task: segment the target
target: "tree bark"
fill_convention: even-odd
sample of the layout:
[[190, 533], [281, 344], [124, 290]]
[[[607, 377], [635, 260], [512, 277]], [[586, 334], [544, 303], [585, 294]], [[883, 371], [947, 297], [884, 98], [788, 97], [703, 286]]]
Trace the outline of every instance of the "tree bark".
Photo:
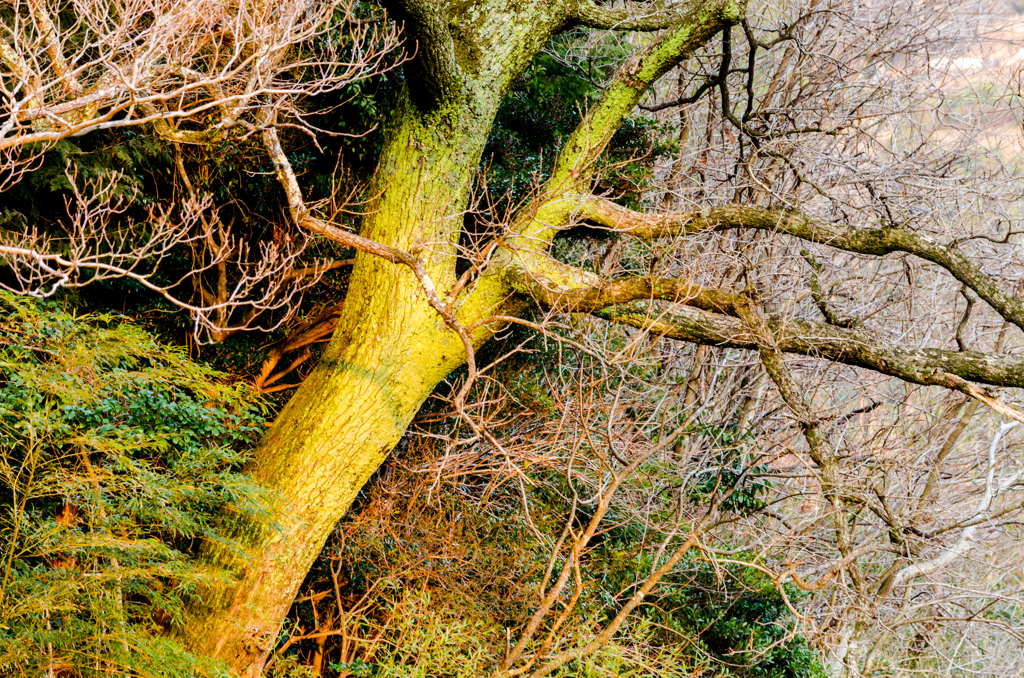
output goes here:
[[[257, 676], [300, 585], [328, 536], [370, 476], [387, 457], [435, 385], [467, 359], [462, 342], [427, 303], [424, 289], [408, 269], [362, 252], [356, 258], [346, 302], [333, 337], [321, 361], [276, 420], [259, 447], [249, 472], [271, 492], [279, 526], [238, 525], [238, 536], [253, 550], [254, 560], [246, 565], [231, 553], [214, 553], [212, 558], [238, 572], [239, 581], [230, 589], [211, 593], [186, 634], [193, 651], [222, 659], [243, 676]], [[434, 283], [442, 290], [454, 281], [454, 243], [444, 238], [444, 220], [461, 219], [460, 206], [466, 200], [471, 171], [477, 167], [483, 142], [455, 132], [448, 141], [426, 127], [407, 101], [402, 120], [392, 133], [387, 155], [402, 171], [394, 173], [363, 228], [368, 237], [407, 250], [420, 248]]]
[[[192, 611], [193, 622], [179, 632], [192, 652], [222, 660], [245, 678], [259, 675], [300, 585], [333, 528], [344, 515], [364, 484], [390, 453], [431, 391], [467, 358], [463, 342], [428, 303], [423, 286], [408, 268], [366, 252], [357, 252], [339, 323], [320, 363], [288, 403], [261, 442], [248, 471], [270, 491], [278, 524], [271, 527], [240, 521], [232, 529], [250, 551], [248, 558], [210, 546], [206, 557], [236, 575], [230, 588], [207, 591]], [[478, 2], [475, 26], [468, 16], [451, 16], [456, 54], [464, 50], [457, 71], [436, 79], [450, 89], [457, 80], [460, 90], [440, 99], [432, 85], [418, 93], [424, 83], [408, 83], [386, 131], [384, 145], [360, 235], [419, 257], [441, 298], [456, 283], [456, 249], [477, 168], [498, 107], [511, 82], [565, 19], [565, 3], [531, 0], [508, 7], [503, 1]], [[479, 294], [460, 310], [477, 316], [521, 308], [507, 293]], [[482, 34], [490, 43], [489, 61], [481, 62], [465, 44], [467, 35]], [[412, 69], [425, 77], [453, 62], [431, 57], [424, 68]], [[485, 326], [473, 334], [477, 345], [492, 336]], [[431, 45], [415, 45], [421, 54], [432, 54]]]

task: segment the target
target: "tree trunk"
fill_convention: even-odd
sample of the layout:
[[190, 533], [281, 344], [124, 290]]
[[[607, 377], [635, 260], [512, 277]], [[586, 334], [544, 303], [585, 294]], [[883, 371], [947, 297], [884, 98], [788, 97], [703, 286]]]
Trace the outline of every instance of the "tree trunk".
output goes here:
[[[222, 659], [243, 676], [258, 676], [301, 583], [335, 525], [344, 515], [366, 481], [390, 453], [433, 388], [467, 359], [461, 339], [429, 304], [421, 284], [408, 268], [360, 251], [356, 256], [345, 303], [335, 333], [319, 365], [301, 386], [262, 440], [248, 472], [271, 490], [279, 525], [274, 529], [248, 524], [236, 526], [236, 532], [256, 556], [247, 564], [232, 553], [210, 552], [209, 558], [236, 573], [237, 582], [231, 589], [210, 592], [192, 614], [196, 621], [181, 633], [195, 653]], [[472, 186], [497, 108], [510, 80], [507, 69], [468, 85], [458, 100], [426, 113], [407, 91], [396, 106], [378, 168], [360, 235], [417, 255], [442, 298], [456, 281], [456, 250]], [[541, 47], [546, 30], [529, 40], [519, 36], [516, 49], [534, 52]], [[513, 53], [510, 65], [518, 71], [529, 59]], [[473, 338], [478, 345], [490, 337], [490, 332], [481, 328]], [[504, 303], [498, 294], [483, 303]]]
[[[361, 252], [356, 255], [342, 316], [320, 363], [279, 416], [260, 445], [249, 471], [271, 491], [279, 524], [272, 528], [246, 523], [234, 528], [255, 557], [244, 560], [221, 549], [211, 549], [207, 556], [237, 575], [233, 587], [209, 592], [193, 611], [194, 622], [180, 633], [195, 653], [221, 659], [242, 676], [253, 677], [260, 673], [298, 589], [334, 526], [344, 515], [365, 482], [395, 446], [434, 386], [467, 360], [463, 343], [428, 303], [422, 285], [406, 267]], [[405, 67], [405, 86], [387, 130], [360, 235], [416, 255], [443, 300], [456, 282], [457, 248], [473, 182], [498, 106], [511, 85], [553, 33], [570, 22], [580, 3], [563, 0], [490, 0], [445, 4], [412, 0], [382, 2], [402, 25], [415, 57]], [[728, 0], [704, 4], [697, 0], [682, 29], [670, 31], [651, 61], [634, 61], [629, 92], [615, 95], [629, 103], [688, 49], [694, 50], [736, 14]], [[523, 307], [497, 275], [460, 297], [459, 317], [475, 320], [497, 313], [514, 314]], [[571, 160], [594, 145], [603, 146], [628, 110], [596, 127], [588, 122], [573, 138]], [[473, 333], [474, 344], [484, 343], [496, 328], [481, 327]], [[590, 131], [604, 141], [585, 144]]]
[[[382, 463], [436, 383], [462, 361], [461, 346], [435, 327], [418, 322], [417, 313], [408, 313], [396, 323], [382, 325], [372, 316], [348, 325], [342, 335], [355, 339], [347, 347], [340, 341], [333, 342], [320, 367], [309, 377], [300, 397], [293, 398], [263, 441], [251, 474], [271, 489], [279, 524], [274, 530], [246, 524], [244, 539], [256, 552], [255, 560], [242, 570], [237, 586], [208, 601], [211, 609], [201, 624], [187, 629], [194, 650], [225, 660], [242, 675], [257, 675], [301, 583], [328, 536], [374, 470]], [[397, 283], [389, 286], [397, 296], [413, 296], [408, 287]], [[222, 564], [238, 565], [230, 554], [218, 554]]]
[[[370, 476], [390, 453], [433, 388], [467, 359], [460, 339], [428, 304], [423, 289], [409, 270], [382, 259], [359, 253], [340, 320], [321, 362], [286, 406], [261, 443], [249, 472], [271, 491], [279, 524], [275, 529], [243, 524], [235, 529], [256, 555], [247, 566], [231, 553], [214, 553], [211, 558], [239, 573], [239, 580], [231, 590], [213, 592], [196, 615], [198, 622], [184, 631], [189, 645], [197, 653], [220, 658], [245, 677], [258, 675], [294, 597], [331, 531]], [[381, 197], [371, 206], [362, 231], [369, 238], [419, 254], [439, 291], [447, 289], [454, 283], [454, 247], [447, 221], [460, 221], [489, 126], [467, 115], [460, 129], [441, 130], [426, 123], [406, 99], [388, 142], [381, 168], [393, 167], [375, 186]]]

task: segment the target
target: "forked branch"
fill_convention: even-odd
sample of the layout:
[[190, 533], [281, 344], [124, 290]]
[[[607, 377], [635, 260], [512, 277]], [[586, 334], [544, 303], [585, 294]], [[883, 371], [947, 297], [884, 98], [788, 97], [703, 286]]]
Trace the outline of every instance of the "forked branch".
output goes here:
[[[868, 369], [916, 384], [939, 386], [962, 392], [1017, 420], [1024, 421], [1024, 415], [986, 392], [972, 382], [1005, 387], [1024, 388], [1024, 357], [930, 348], [908, 349], [867, 330], [846, 328], [778, 315], [768, 315], [765, 322], [772, 335], [775, 347], [783, 353], [799, 354]], [[759, 340], [742, 320], [679, 305], [673, 307], [657, 302], [632, 302], [594, 311], [595, 316], [611, 321], [644, 329], [656, 335], [705, 345], [758, 350]]]
[[946, 245], [923, 233], [899, 226], [859, 229], [814, 218], [795, 210], [733, 205], [665, 214], [648, 214], [623, 207], [605, 199], [593, 196], [560, 198], [558, 212], [567, 217], [555, 226], [564, 227], [575, 221], [586, 221], [645, 240], [675, 237], [706, 232], [736, 229], [757, 230], [783, 234], [857, 254], [881, 256], [899, 252], [911, 254], [938, 265], [976, 293], [1004, 318], [1024, 330], [1024, 303], [1000, 289], [997, 283], [955, 245]]

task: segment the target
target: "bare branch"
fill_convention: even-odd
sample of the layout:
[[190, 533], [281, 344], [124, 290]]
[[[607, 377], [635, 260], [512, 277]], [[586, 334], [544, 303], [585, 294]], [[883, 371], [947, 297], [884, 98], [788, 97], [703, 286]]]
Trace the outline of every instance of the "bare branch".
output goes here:
[[[916, 563], [901, 570], [895, 577], [893, 587], [899, 587], [916, 578], [930, 575], [947, 566], [963, 556], [978, 544], [982, 531], [982, 523], [976, 523], [964, 529], [954, 545], [944, 550], [936, 557], [924, 562]], [[1004, 478], [996, 479], [995, 472], [997, 463], [996, 452], [1004, 434], [1018, 426], [1019, 421], [1001, 425], [990, 443], [988, 454], [988, 467], [982, 494], [978, 501], [975, 511], [975, 516], [982, 517], [989, 511], [996, 496], [1010, 487], [1024, 474], [1024, 469]]]
[[[299, 0], [273, 4], [214, 5], [205, 0], [147, 0], [127, 5], [117, 14], [77, 2], [67, 10], [76, 14], [67, 36], [52, 18], [44, 0], [15, 0], [12, 12], [19, 13], [25, 6], [34, 20], [0, 26], [0, 61], [13, 78], [5, 78], [0, 107], [0, 150], [43, 144], [101, 129], [154, 123], [160, 135], [185, 143], [207, 143], [252, 130], [254, 113], [267, 105], [281, 112], [296, 112], [295, 101], [338, 90], [385, 68], [383, 58], [397, 41], [393, 31], [351, 21], [352, 4], [346, 0], [320, 4]], [[88, 35], [89, 49], [74, 48], [80, 35]], [[344, 41], [316, 38], [344, 30]], [[317, 45], [315, 50], [297, 50], [292, 47], [303, 42]], [[17, 156], [9, 156], [8, 169], [12, 169]]]

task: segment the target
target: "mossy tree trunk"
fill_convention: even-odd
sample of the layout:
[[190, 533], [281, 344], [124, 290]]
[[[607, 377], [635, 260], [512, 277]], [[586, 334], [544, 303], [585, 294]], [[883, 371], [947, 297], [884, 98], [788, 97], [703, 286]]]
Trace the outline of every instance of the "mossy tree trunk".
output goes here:
[[[467, 359], [463, 343], [428, 303], [422, 286], [409, 269], [370, 254], [357, 253], [342, 316], [321, 361], [281, 413], [260, 445], [250, 471], [269, 488], [281, 523], [273, 529], [251, 524], [236, 527], [257, 556], [250, 564], [235, 562], [230, 554], [214, 553], [210, 556], [238, 572], [238, 582], [229, 589], [209, 593], [182, 634], [193, 651], [224, 660], [241, 675], [258, 676], [301, 583], [331, 531], [369, 477], [390, 453], [433, 388]], [[368, 207], [360, 235], [418, 256], [441, 296], [456, 283], [456, 249], [476, 172], [498, 107], [511, 82], [568, 17], [566, 3], [547, 0], [469, 2], [445, 14], [434, 3], [396, 3], [388, 9], [404, 25], [408, 52], [418, 56], [405, 70], [407, 84], [389, 124], [371, 195], [378, 196]], [[488, 338], [485, 329], [474, 337], [480, 343]], [[501, 296], [489, 295], [490, 303], [500, 303]]]
[[[253, 532], [245, 537], [258, 555], [233, 589], [221, 593], [188, 632], [193, 649], [225, 660], [242, 675], [257, 675], [301, 583], [335, 524], [344, 514], [367, 479], [386, 458], [436, 384], [466, 360], [462, 342], [427, 303], [422, 286], [409, 270], [363, 252], [357, 258], [341, 318], [321, 361], [276, 420], [259, 447], [250, 472], [271, 491], [281, 523], [276, 530], [244, 525]], [[454, 222], [459, 222], [495, 106], [446, 120], [443, 128], [406, 98], [397, 112], [388, 140], [377, 187], [380, 197], [371, 207], [362, 232], [366, 237], [406, 250], [418, 251], [439, 290], [454, 283]]]

